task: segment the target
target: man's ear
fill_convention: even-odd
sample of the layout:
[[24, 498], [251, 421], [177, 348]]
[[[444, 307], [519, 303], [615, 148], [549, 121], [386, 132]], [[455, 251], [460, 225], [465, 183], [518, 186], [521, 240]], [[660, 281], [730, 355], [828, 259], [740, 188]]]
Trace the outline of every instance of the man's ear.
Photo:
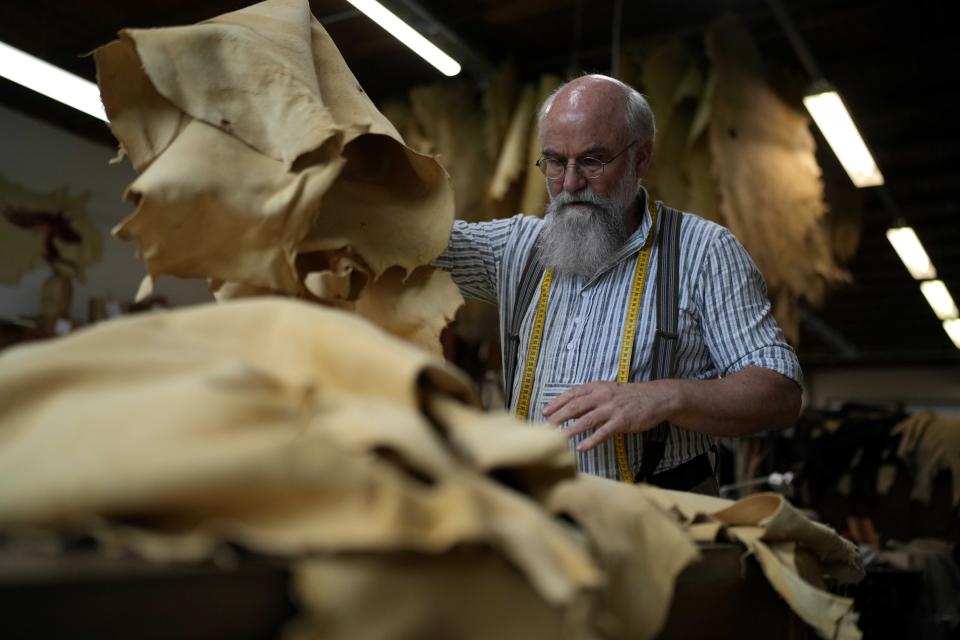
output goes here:
[[652, 158], [653, 142], [647, 142], [641, 145], [638, 145], [638, 151], [636, 155], [635, 168], [636, 176], [641, 179], [645, 177], [649, 169]]

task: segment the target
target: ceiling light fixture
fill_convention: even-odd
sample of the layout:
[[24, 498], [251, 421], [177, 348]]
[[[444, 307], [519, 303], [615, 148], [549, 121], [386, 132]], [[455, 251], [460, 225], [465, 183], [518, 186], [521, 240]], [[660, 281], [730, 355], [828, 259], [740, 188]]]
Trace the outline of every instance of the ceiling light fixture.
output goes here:
[[889, 228], [886, 234], [889, 241], [914, 279], [925, 280], [936, 278], [937, 272], [913, 229], [908, 226]]
[[885, 182], [881, 173], [837, 91], [828, 84], [822, 81], [815, 84], [803, 99], [804, 104], [852, 181], [858, 187], [869, 187], [881, 185]]
[[0, 76], [90, 115], [105, 122], [107, 118], [97, 85], [4, 43], [0, 42]]
[[940, 320], [950, 320], [958, 318], [958, 309], [953, 299], [942, 280], [932, 280], [920, 283], [921, 290], [934, 312]]
[[455, 60], [436, 46], [381, 4], [375, 0], [347, 0], [355, 7], [445, 75], [450, 76], [455, 76], [461, 72], [461, 65]]
[[960, 350], [960, 319], [953, 319], [949, 320], [944, 320], [943, 325], [944, 329], [953, 342], [956, 347]]

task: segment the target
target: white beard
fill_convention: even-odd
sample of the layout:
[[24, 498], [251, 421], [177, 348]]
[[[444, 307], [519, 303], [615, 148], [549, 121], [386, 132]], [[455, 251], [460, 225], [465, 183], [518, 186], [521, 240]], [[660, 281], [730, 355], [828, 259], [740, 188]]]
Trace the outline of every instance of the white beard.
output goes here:
[[561, 273], [569, 274], [589, 279], [605, 266], [610, 257], [625, 243], [629, 236], [624, 214], [635, 199], [640, 186], [627, 175], [619, 188], [608, 198], [595, 193], [589, 186], [576, 193], [561, 192], [552, 198], [546, 209], [545, 222], [538, 241], [545, 266]]

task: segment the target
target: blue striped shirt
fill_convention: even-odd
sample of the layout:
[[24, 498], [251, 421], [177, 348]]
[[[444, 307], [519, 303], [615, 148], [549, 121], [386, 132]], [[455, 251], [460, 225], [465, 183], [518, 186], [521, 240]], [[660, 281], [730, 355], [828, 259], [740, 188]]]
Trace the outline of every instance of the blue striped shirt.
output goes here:
[[[802, 373], [794, 351], [785, 341], [771, 313], [764, 280], [744, 248], [726, 228], [685, 212], [681, 224], [679, 308], [676, 378], [713, 379], [750, 367], [766, 367], [801, 384]], [[554, 276], [530, 405], [530, 420], [543, 421], [543, 409], [553, 399], [571, 387], [591, 381], [616, 381], [619, 352], [635, 265], [652, 223], [647, 213], [640, 226], [600, 272], [589, 280], [557, 272]], [[434, 264], [450, 273], [464, 295], [499, 305], [501, 332], [514, 311], [521, 273], [544, 221], [520, 214], [511, 218], [479, 223], [455, 222], [446, 252]], [[657, 244], [651, 251], [635, 340], [630, 381], [650, 380], [656, 315]], [[671, 468], [709, 450], [713, 443], [712, 436], [672, 427], [658, 472]], [[589, 452], [575, 452], [580, 471], [615, 479], [620, 477], [612, 438]], [[535, 294], [522, 323], [511, 406], [516, 406], [537, 300]], [[642, 445], [641, 434], [626, 434], [627, 454], [634, 475], [639, 471]], [[587, 437], [589, 432], [574, 437], [571, 446]]]

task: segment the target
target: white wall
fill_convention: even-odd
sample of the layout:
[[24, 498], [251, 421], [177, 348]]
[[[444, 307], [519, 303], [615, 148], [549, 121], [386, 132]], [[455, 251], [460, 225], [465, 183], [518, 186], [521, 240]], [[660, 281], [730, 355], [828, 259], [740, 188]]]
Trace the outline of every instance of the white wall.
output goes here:
[[960, 369], [953, 367], [910, 367], [882, 368], [837, 367], [807, 371], [805, 378], [808, 405], [817, 408], [834, 408], [845, 401], [866, 403], [887, 404], [902, 402], [908, 411], [930, 409], [942, 414], [960, 414]]
[[[110, 229], [132, 211], [132, 207], [122, 201], [122, 193], [136, 175], [127, 161], [111, 165], [107, 162], [117, 153], [114, 148], [94, 143], [48, 124], [28, 117], [0, 106], [0, 174], [7, 182], [15, 182], [32, 191], [45, 192], [68, 187], [71, 194], [89, 192], [88, 213], [102, 232], [103, 258], [87, 270], [85, 283], [75, 284], [72, 318], [86, 322], [89, 297], [109, 297], [119, 301], [132, 301], [145, 271], [142, 263], [135, 255], [135, 243], [118, 241], [110, 235]], [[36, 314], [39, 307], [40, 288], [49, 271], [45, 266], [25, 275], [16, 287], [0, 286], [0, 318]], [[211, 300], [203, 281], [159, 278], [155, 292], [166, 297], [175, 306]]]

